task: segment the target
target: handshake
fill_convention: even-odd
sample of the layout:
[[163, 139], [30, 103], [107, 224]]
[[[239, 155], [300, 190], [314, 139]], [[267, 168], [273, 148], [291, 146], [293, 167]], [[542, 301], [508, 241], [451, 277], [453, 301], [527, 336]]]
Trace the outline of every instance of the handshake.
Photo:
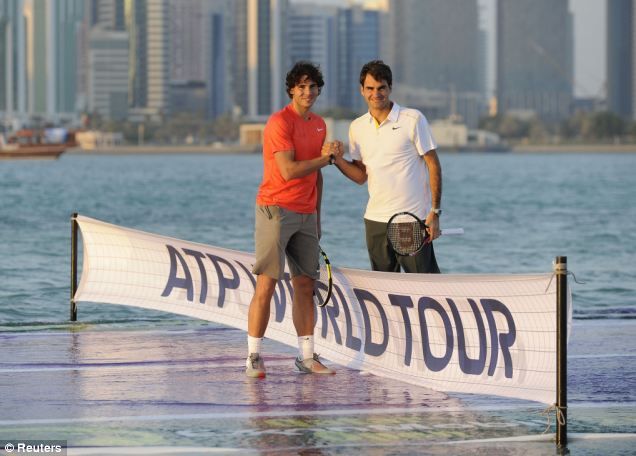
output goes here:
[[330, 156], [329, 164], [336, 164], [343, 157], [344, 153], [344, 145], [340, 140], [335, 140], [331, 142], [325, 142], [322, 147], [321, 152], [321, 156]]

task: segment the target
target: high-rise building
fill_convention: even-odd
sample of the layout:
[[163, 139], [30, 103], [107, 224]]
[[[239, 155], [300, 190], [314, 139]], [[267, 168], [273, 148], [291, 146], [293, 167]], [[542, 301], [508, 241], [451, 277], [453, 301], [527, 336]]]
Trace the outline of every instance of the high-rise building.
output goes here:
[[432, 118], [460, 115], [469, 125], [475, 126], [486, 105], [485, 77], [487, 65], [484, 53], [484, 35], [480, 27], [478, 0], [389, 0], [386, 23], [387, 36], [383, 43], [383, 58], [392, 68], [397, 90], [395, 97], [406, 103], [411, 99], [417, 99], [420, 104], [416, 107]]
[[203, 0], [169, 0], [170, 48], [171, 61], [170, 68], [170, 81], [205, 81], [205, 62], [203, 57], [209, 48], [204, 32], [205, 21]]
[[151, 119], [160, 120], [170, 112], [169, 100], [170, 34], [168, 18], [168, 0], [126, 0], [125, 8], [126, 20], [126, 26], [129, 36], [129, 56], [130, 60], [129, 75], [129, 117], [134, 120], [141, 120]]
[[229, 92], [230, 70], [228, 63], [232, 59], [231, 0], [170, 0], [170, 53], [171, 57], [170, 70], [171, 109], [173, 113], [185, 111], [214, 118], [230, 110], [231, 97]]
[[121, 31], [125, 30], [125, 4], [124, 0], [90, 0], [90, 11], [85, 12], [88, 18], [91, 26], [99, 25], [104, 30], [117, 30]]
[[484, 83], [480, 76], [486, 63], [481, 61], [480, 45], [479, 12], [477, 0], [392, 0], [391, 9], [395, 8], [393, 29], [399, 32], [393, 41], [392, 59], [396, 61], [394, 78], [401, 83], [416, 87], [422, 87], [432, 90], [448, 91], [451, 85], [459, 92], [479, 92], [484, 90]]
[[122, 120], [126, 119], [128, 115], [128, 84], [129, 62], [129, 37], [126, 31], [110, 29], [104, 29], [99, 26], [94, 26], [90, 33], [88, 65], [88, 111], [92, 114], [98, 114], [104, 118]]
[[83, 0], [66, 0], [59, 2], [50, 2], [52, 17], [53, 51], [52, 49], [53, 61], [52, 65], [55, 73], [54, 92], [54, 104], [56, 112], [74, 114], [77, 109], [77, 73], [78, 57], [77, 53], [79, 30], [85, 11]]
[[126, 28], [125, 0], [88, 0], [80, 30], [81, 40], [77, 49], [77, 86], [79, 110], [99, 115], [107, 119], [123, 119], [127, 117], [128, 93], [129, 43]]
[[70, 0], [63, 2], [55, 2], [44, 0], [6, 0], [0, 4], [0, 59], [2, 70], [0, 74], [0, 112], [4, 113], [5, 121], [16, 122], [14, 126], [22, 124], [35, 117], [52, 122], [74, 119], [77, 106], [77, 59], [78, 33], [84, 12], [84, 0]]
[[545, 120], [554, 121], [568, 117], [571, 112], [573, 96], [573, 22], [567, 1], [539, 0], [497, 0], [497, 102], [499, 113], [515, 112], [534, 113]]
[[626, 119], [631, 119], [636, 116], [635, 97], [636, 71], [634, 67], [636, 63], [635, 33], [636, 33], [635, 21], [636, 9], [632, 0], [607, 0], [607, 104], [610, 111]]
[[287, 50], [287, 26], [288, 0], [235, 0], [234, 7], [235, 51], [233, 57], [234, 61], [232, 82], [235, 103], [244, 116], [251, 118], [262, 118], [283, 107], [286, 103], [284, 78], [289, 65]]
[[4, 122], [8, 124], [20, 119], [26, 115], [26, 50], [24, 28], [24, 16], [23, 12], [24, 6], [22, 0], [6, 0], [0, 3], [0, 65], [3, 69], [0, 73], [0, 114], [3, 118]]
[[325, 84], [313, 110], [320, 111], [339, 104], [337, 86], [337, 53], [339, 49], [336, 39], [335, 28], [338, 11], [336, 7], [322, 6], [311, 4], [292, 4], [290, 10], [288, 32], [289, 52], [290, 64], [302, 60], [309, 61], [319, 66], [323, 75]]
[[232, 0], [217, 0], [213, 2], [207, 1], [207, 9], [204, 15], [206, 23], [205, 39], [208, 44], [205, 61], [206, 65], [206, 80], [208, 104], [207, 114], [209, 118], [215, 118], [225, 113], [232, 111], [233, 99], [231, 83], [232, 79], [232, 62], [234, 58], [235, 50], [233, 46], [233, 29]]
[[373, 59], [379, 58], [379, 12], [356, 5], [345, 7], [333, 7], [310, 4], [297, 4], [292, 6], [289, 22], [289, 50], [291, 61], [307, 60], [319, 65], [325, 80], [325, 85], [315, 107], [317, 111], [329, 108], [338, 107], [358, 112], [365, 103], [359, 93], [359, 73], [363, 64]]
[[363, 65], [371, 60], [378, 59], [380, 51], [379, 36], [380, 17], [378, 11], [366, 9], [358, 5], [353, 5], [347, 8], [339, 9], [337, 19], [336, 31], [337, 41], [337, 98], [340, 106], [356, 111], [362, 110], [365, 103], [360, 94], [359, 74]]

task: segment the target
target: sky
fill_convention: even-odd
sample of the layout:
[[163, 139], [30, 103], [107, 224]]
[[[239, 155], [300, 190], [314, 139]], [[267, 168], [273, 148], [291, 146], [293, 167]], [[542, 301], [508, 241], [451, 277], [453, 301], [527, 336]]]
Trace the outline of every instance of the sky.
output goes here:
[[[575, 97], [604, 97], [605, 93], [604, 87], [606, 76], [605, 58], [606, 50], [606, 0], [569, 0], [570, 9], [574, 16], [574, 36], [575, 48], [574, 52], [575, 70]], [[495, 47], [495, 8], [496, 0], [478, 0], [484, 14], [482, 23], [489, 34], [489, 66], [488, 89], [490, 95], [494, 94], [495, 83], [494, 79], [495, 69], [494, 53]], [[340, 5], [351, 3], [364, 3], [365, 0], [290, 0], [294, 2]], [[378, 0], [366, 0], [374, 3]]]

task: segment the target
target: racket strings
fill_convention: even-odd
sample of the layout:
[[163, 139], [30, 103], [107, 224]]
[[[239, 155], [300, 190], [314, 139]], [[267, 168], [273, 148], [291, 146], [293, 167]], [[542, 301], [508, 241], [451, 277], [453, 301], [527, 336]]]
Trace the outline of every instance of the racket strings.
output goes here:
[[387, 229], [387, 236], [393, 248], [398, 254], [405, 255], [416, 253], [422, 246], [426, 238], [426, 234], [421, 223], [410, 216], [397, 217], [388, 224]]

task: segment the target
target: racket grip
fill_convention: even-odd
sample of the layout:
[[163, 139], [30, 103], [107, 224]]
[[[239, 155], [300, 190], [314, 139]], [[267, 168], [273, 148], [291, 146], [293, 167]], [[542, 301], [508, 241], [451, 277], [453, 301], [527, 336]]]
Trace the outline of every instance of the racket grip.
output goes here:
[[444, 236], [453, 235], [463, 235], [464, 233], [464, 229], [462, 228], [449, 228], [447, 229], [442, 229], [441, 231], [441, 235], [446, 235]]

